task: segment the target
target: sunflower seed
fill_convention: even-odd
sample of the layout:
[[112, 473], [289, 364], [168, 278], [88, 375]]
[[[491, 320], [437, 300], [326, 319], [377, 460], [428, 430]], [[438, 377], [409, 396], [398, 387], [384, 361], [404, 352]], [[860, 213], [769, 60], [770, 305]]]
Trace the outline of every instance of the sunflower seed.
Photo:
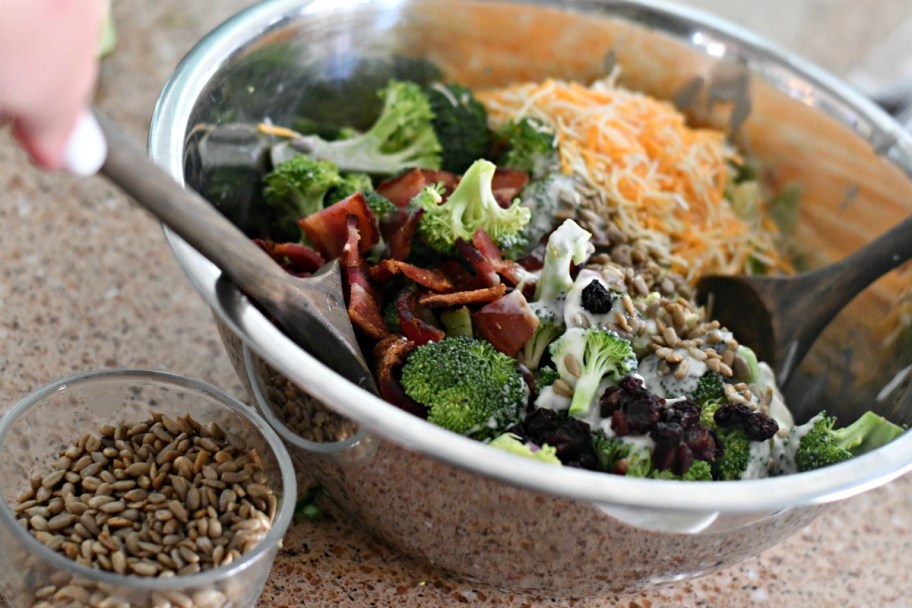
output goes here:
[[562, 379], [557, 379], [552, 385], [552, 389], [555, 394], [566, 397], [573, 397], [573, 389], [567, 382]]

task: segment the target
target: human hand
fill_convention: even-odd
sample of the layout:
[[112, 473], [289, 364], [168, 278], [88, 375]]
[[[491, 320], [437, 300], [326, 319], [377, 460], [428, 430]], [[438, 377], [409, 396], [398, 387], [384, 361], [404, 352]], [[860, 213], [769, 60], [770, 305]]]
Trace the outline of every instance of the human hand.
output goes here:
[[15, 136], [37, 165], [51, 169], [64, 169], [83, 176], [95, 173], [103, 162], [106, 150], [103, 137], [88, 108], [93, 93], [98, 67], [97, 54], [106, 5], [105, 0], [0, 0], [0, 123], [9, 122]]

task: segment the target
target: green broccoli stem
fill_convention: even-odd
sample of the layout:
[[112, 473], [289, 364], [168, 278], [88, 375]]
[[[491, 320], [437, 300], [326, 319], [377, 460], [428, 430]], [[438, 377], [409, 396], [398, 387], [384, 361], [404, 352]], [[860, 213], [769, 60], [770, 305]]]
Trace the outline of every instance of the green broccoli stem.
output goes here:
[[418, 167], [436, 169], [439, 165], [439, 160], [429, 155], [422, 154], [422, 151], [437, 142], [432, 131], [419, 136], [411, 145], [396, 152], [389, 153], [379, 150], [383, 143], [369, 133], [360, 135], [344, 140], [326, 141], [316, 136], [305, 136], [294, 141], [295, 147], [311, 157], [332, 162], [339, 166], [342, 170], [389, 175], [397, 173], [408, 167]]
[[854, 456], [861, 455], [888, 443], [903, 433], [905, 429], [868, 410], [852, 424], [832, 431], [834, 438], [841, 447], [847, 450]]
[[473, 329], [470, 310], [465, 306], [447, 310], [441, 313], [440, 319], [444, 326], [447, 336], [460, 336], [473, 337]]
[[583, 374], [578, 380], [574, 388], [573, 395], [569, 409], [569, 415], [575, 418], [579, 418], [587, 415], [590, 409], [592, 400], [596, 393], [602, 377], [601, 368], [595, 373]]
[[539, 367], [541, 360], [551, 343], [560, 335], [563, 330], [563, 324], [557, 324], [552, 321], [546, 319], [541, 321], [531, 337], [525, 342], [518, 356], [519, 361], [525, 365], [530, 370], [535, 371]]

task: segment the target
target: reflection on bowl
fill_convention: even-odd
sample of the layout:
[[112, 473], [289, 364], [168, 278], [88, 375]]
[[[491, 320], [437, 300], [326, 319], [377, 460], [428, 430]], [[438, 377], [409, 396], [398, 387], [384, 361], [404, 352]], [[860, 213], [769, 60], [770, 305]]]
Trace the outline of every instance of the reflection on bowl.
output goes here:
[[[221, 26], [188, 56], [164, 89], [150, 130], [150, 153], [176, 178], [205, 191], [207, 167], [200, 165], [194, 125], [268, 119], [287, 125], [298, 115], [360, 126], [377, 110], [365, 102], [389, 77], [454, 80], [474, 88], [552, 77], [588, 81], [605, 75], [606, 64], [620, 64], [624, 85], [683, 105], [692, 121], [726, 130], [764, 166], [764, 179], [776, 189], [799, 183], [803, 200], [794, 235], [812, 255], [801, 261], [810, 268], [841, 258], [912, 211], [912, 138], [879, 109], [827, 75], [741, 31], [702, 14], [653, 2], [534, 3], [426, 0], [365, 3], [276, 0], [258, 5]], [[300, 444], [300, 457], [338, 502], [374, 533], [404, 550], [467, 577], [503, 587], [570, 595], [629, 590], [706, 573], [756, 553], [804, 526], [832, 502], [886, 482], [912, 468], [912, 437], [906, 436], [873, 453], [829, 469], [766, 480], [699, 484], [633, 479], [552, 467], [512, 456], [425, 423], [352, 386], [288, 340], [197, 253], [169, 233], [176, 256], [216, 315], [220, 332], [241, 378], [248, 379], [241, 343], [311, 397], [360, 426], [358, 447], [342, 451], [353, 458], [321, 457], [317, 445]], [[909, 340], [895, 339], [903, 316], [893, 313], [908, 282], [895, 272], [866, 290], [830, 327], [805, 364], [789, 402], [800, 421], [823, 408], [847, 422], [870, 407], [898, 423], [912, 423], [912, 383], [894, 383], [879, 401], [874, 398], [911, 361]], [[243, 179], [217, 205], [240, 222], [254, 182]], [[273, 376], [252, 365], [252, 386], [266, 387]]]
[[108, 605], [113, 606], [252, 606], [260, 594], [294, 509], [295, 485], [292, 463], [279, 438], [249, 407], [204, 384], [167, 373], [135, 370], [108, 370], [81, 374], [49, 384], [22, 399], [0, 422], [0, 593], [14, 606]]

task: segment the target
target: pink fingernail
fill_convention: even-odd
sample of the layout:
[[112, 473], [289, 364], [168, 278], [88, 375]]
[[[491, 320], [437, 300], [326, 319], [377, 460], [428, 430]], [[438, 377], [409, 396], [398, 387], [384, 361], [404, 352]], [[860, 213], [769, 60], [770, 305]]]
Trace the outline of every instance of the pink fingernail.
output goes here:
[[86, 177], [93, 175], [98, 172], [105, 160], [107, 152], [107, 145], [101, 130], [92, 113], [87, 110], [79, 119], [68, 140], [64, 155], [63, 168], [74, 175]]

